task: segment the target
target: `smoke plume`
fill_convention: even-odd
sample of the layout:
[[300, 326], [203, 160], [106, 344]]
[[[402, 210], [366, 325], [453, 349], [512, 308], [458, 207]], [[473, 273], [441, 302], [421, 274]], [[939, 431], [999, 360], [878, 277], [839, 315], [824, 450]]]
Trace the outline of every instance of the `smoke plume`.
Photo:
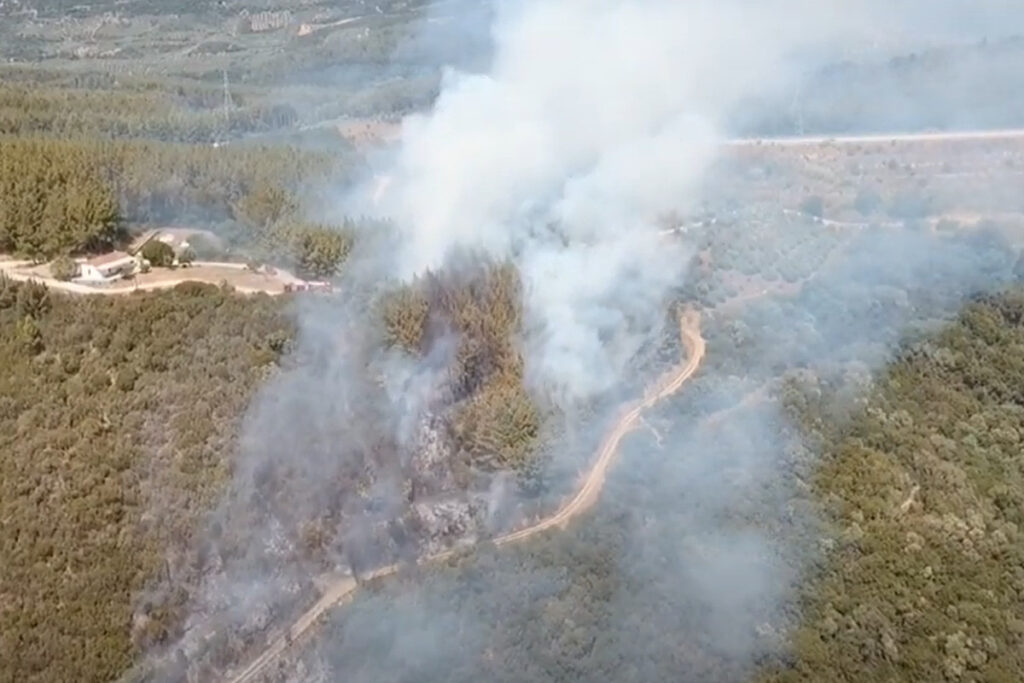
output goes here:
[[441, 267], [452, 250], [463, 249], [515, 260], [525, 278], [531, 328], [526, 340], [531, 374], [540, 385], [553, 384], [568, 401], [590, 397], [611, 388], [649, 330], [668, 289], [680, 280], [688, 248], [659, 238], [656, 218], [693, 203], [696, 186], [723, 136], [717, 124], [736, 101], [775, 77], [792, 47], [793, 23], [776, 7], [738, 3], [606, 2], [520, 2], [500, 10], [494, 29], [494, 55], [491, 70], [483, 74], [448, 73], [432, 111], [405, 119], [401, 148], [378, 180], [350, 203], [393, 219], [402, 234], [393, 268], [400, 279]]
[[[366, 294], [377, 280], [407, 282], [457, 265], [466, 256], [513, 262], [522, 278], [526, 321], [520, 340], [530, 390], [568, 422], [549, 470], [562, 473], [584, 463], [605, 424], [602, 413], [579, 419], [579, 406], [618, 400], [622, 387], [636, 388], [650, 378], [634, 375], [638, 356], [660, 340], [667, 302], [687, 283], [687, 267], [701, 245], [694, 239], [666, 239], [661, 218], [672, 213], [690, 214], [729, 195], [734, 177], [716, 166], [729, 132], [723, 127], [742, 103], [788, 91], [805, 73], [885, 30], [898, 32], [923, 5], [799, 0], [525, 0], [496, 9], [490, 67], [480, 73], [447, 72], [432, 110], [406, 118], [399, 147], [375, 160], [375, 176], [339, 199], [337, 211], [386, 219], [392, 227], [362, 232], [338, 300], [303, 305], [296, 311], [300, 334], [295, 364], [264, 389], [250, 411], [231, 489], [216, 515], [218, 529], [235, 529], [232, 542], [210, 533], [211, 553], [226, 558], [198, 599], [183, 646], [191, 655], [205, 634], [255, 628], [253, 611], [268, 614], [309, 588], [307, 578], [326, 565], [372, 567], [385, 556], [375, 547], [402, 496], [399, 458], [395, 478], [378, 478], [368, 507], [338, 498], [339, 481], [366, 466], [366, 453], [384, 447], [366, 424], [388, 424], [390, 441], [406, 447], [422, 442], [423, 424], [454, 348], [446, 336], [418, 360], [382, 351], [367, 334]], [[676, 411], [695, 409], [687, 398], [659, 412], [660, 438], [635, 436], [625, 447], [622, 479], [610, 483], [594, 522], [563, 541], [572, 553], [599, 554], [610, 567], [607, 587], [579, 587], [574, 571], [513, 551], [482, 550], [476, 594], [493, 595], [508, 623], [520, 625], [530, 643], [563, 636], [580, 669], [565, 671], [539, 660], [506, 665], [506, 679], [582, 677], [585, 663], [609, 655], [611, 648], [573, 644], [557, 603], [575, 590], [607, 590], [604, 622], [586, 625], [617, 638], [624, 661], [643, 659], [647, 630], [705, 631], [711, 656], [738, 663], [734, 675], [769, 647], [754, 633], [755, 619], [770, 620], [784, 602], [805, 550], [741, 522], [749, 500], [782, 505], [791, 489], [783, 480], [799, 447], [774, 408], [740, 409], [727, 419], [729, 438], [707, 433], [695, 417], [672, 424]], [[932, 298], [947, 306], [964, 290], [986, 286], [1004, 276], [1007, 266], [903, 232], [896, 242], [880, 234], [853, 243], [831, 280], [815, 280], [798, 299], [747, 324], [744, 371], [714, 361], [696, 391], [729, 406], [763, 384], [771, 369], [801, 367], [814, 355], [879, 363], [898, 338], [899, 298], [882, 304], [885, 327], [876, 327], [878, 307], [853, 308], [848, 322], [829, 317], [829, 305], [879, 294], [862, 280], [867, 263], [873, 275], [911, 290], [935, 286]], [[473, 665], [502, 634], [481, 615], [460, 579], [446, 574], [424, 588], [422, 597], [374, 597], [334, 623], [318, 652], [333, 680], [411, 680], [409, 670], [440, 680], [472, 679]], [[326, 518], [342, 522], [327, 535], [343, 539], [343, 552], [330, 543], [315, 563], [303, 558], [294, 531]], [[666, 672], [607, 661], [613, 680], [662, 680]], [[621, 537], [601, 540], [595, 528], [619, 515], [627, 520]], [[775, 330], [796, 321], [814, 330], [802, 337], [774, 340]], [[934, 11], [932, 21], [947, 30], [959, 10]], [[382, 380], [386, 400], [374, 399], [365, 368]], [[672, 600], [691, 608], [686, 616], [665, 613]], [[453, 642], [438, 636], [439, 628], [470, 635]], [[756, 241], [739, 233], [736, 239], [756, 252]], [[651, 613], [650, 624], [636, 624], [636, 613]], [[893, 260], [892, 247], [915, 258]], [[812, 513], [793, 513], [809, 527]]]

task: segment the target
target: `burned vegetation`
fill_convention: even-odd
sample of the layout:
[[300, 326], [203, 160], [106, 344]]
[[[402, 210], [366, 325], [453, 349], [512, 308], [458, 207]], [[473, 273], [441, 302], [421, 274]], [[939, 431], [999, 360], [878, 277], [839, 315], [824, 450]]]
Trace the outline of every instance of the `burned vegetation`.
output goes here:
[[446, 383], [449, 420], [449, 434], [468, 465], [490, 470], [516, 468], [525, 465], [539, 428], [538, 410], [524, 388], [523, 357], [515, 345], [522, 323], [521, 282], [514, 266], [508, 263], [485, 263], [450, 272], [430, 273], [389, 293], [383, 298], [382, 309], [388, 344], [420, 357], [427, 354], [446, 338], [458, 339]]
[[[285, 367], [262, 388], [243, 427], [232, 487], [197, 541], [174, 556], [167, 577], [150, 590], [137, 618], [164, 618], [169, 627], [144, 644], [152, 651], [185, 652], [190, 670], [214, 673], [261, 639], [267, 627], [305, 609], [316, 589], [314, 577], [350, 572], [357, 581], [383, 565], [406, 561], [490, 536], [523, 519], [525, 479], [536, 475], [535, 456], [547, 408], [535, 402], [526, 389], [518, 339], [523, 324], [522, 287], [517, 269], [509, 263], [476, 260], [426, 274], [404, 285], [384, 285], [377, 295], [344, 304], [328, 299], [311, 305], [330, 307], [338, 325], [302, 332]], [[244, 611], [227, 608], [241, 599], [248, 606]], [[351, 326], [351, 315], [364, 323]]]

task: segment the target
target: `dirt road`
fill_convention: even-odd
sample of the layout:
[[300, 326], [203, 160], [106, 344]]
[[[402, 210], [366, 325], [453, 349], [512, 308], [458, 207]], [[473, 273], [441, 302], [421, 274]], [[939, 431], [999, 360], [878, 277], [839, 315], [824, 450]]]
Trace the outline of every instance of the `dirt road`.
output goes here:
[[[597, 501], [620, 443], [625, 436], [639, 425], [642, 412], [678, 391], [699, 367], [705, 352], [705, 342], [700, 332], [699, 314], [691, 311], [680, 316], [680, 334], [687, 353], [687, 361], [653, 384], [643, 399], [631, 406], [615, 423], [600, 445], [593, 465], [580, 488], [570, 501], [548, 517], [525, 528], [494, 539], [494, 545], [504, 545], [522, 540], [556, 527], [563, 528]], [[227, 679], [231, 683], [251, 683], [295, 642], [310, 634], [323, 615], [352, 596], [358, 587], [354, 580], [346, 577], [329, 585], [321, 598], [283, 633], [273, 639], [260, 655], [244, 668]], [[397, 573], [399, 565], [388, 565], [365, 575], [364, 581]], [[449, 550], [424, 558], [421, 563], [439, 562], [449, 558], [457, 551]]]
[[218, 286], [225, 281], [239, 294], [265, 293], [272, 296], [284, 293], [284, 281], [295, 281], [294, 275], [286, 274], [276, 278], [247, 272], [244, 265], [225, 263], [198, 263], [188, 269], [156, 272], [138, 276], [136, 281], [127, 280], [105, 286], [94, 286], [74, 282], [57, 280], [33, 270], [25, 270], [33, 265], [30, 261], [0, 260], [0, 274], [12, 280], [21, 282], [36, 281], [52, 289], [70, 294], [107, 296], [126, 295], [136, 292], [170, 289], [186, 282], [199, 282]]

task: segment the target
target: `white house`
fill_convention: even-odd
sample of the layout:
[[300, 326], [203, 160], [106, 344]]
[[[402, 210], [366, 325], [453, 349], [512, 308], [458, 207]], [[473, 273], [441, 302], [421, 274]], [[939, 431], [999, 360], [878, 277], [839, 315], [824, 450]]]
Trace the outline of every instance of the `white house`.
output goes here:
[[124, 252], [114, 251], [80, 263], [80, 273], [76, 281], [88, 284], [106, 284], [120, 279], [133, 273], [136, 267], [136, 258]]

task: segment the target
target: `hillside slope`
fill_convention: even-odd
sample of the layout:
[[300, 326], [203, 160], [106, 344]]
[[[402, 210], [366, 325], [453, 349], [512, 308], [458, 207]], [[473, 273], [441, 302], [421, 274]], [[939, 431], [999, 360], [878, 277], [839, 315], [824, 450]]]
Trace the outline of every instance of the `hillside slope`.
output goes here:
[[1024, 670], [1024, 547], [1019, 530], [1024, 520], [1024, 465], [1019, 444], [1024, 430], [1024, 293], [1018, 292], [972, 302], [954, 324], [936, 338], [908, 347], [878, 380], [865, 408], [845, 425], [829, 418], [822, 408], [829, 388], [811, 383], [793, 396], [788, 408], [826, 455], [814, 487], [831, 521], [826, 564], [805, 588], [805, 623], [793, 636], [793, 667], [771, 673], [767, 680], [783, 683], [798, 681], [1017, 681]]

